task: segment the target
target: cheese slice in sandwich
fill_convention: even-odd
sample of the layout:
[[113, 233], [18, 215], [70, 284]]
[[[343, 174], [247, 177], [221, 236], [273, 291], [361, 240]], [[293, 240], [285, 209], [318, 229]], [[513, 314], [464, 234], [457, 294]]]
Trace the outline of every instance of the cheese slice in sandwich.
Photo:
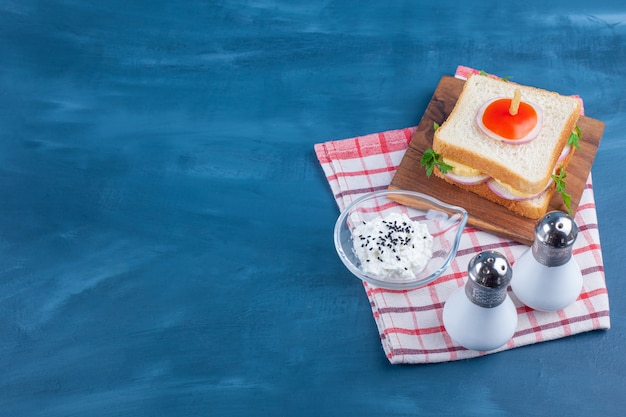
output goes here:
[[[434, 174], [447, 181], [506, 207], [516, 213], [529, 218], [539, 218], [546, 212], [555, 189], [551, 175], [559, 170], [565, 170], [574, 152], [567, 143], [570, 135], [575, 129], [580, 113], [581, 105], [579, 99], [536, 88], [512, 83], [482, 75], [477, 74], [469, 76], [455, 106], [445, 122], [434, 133], [433, 150], [440, 155], [443, 161], [454, 168], [446, 174], [435, 168]], [[521, 102], [528, 104], [537, 112], [536, 128], [528, 138], [507, 140], [488, 131], [483, 122], [482, 113], [489, 103], [496, 99], [511, 99], [517, 94], [521, 94]], [[500, 123], [500, 119], [496, 119], [494, 123]], [[508, 122], [503, 118], [502, 123]]]

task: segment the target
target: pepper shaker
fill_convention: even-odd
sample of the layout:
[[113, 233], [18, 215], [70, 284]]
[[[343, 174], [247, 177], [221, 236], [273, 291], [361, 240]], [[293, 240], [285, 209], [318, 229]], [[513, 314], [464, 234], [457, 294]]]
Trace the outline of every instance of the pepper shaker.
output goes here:
[[523, 304], [540, 311], [555, 311], [563, 309], [575, 301], [580, 294], [583, 281], [580, 269], [572, 255], [572, 249], [578, 233], [578, 227], [574, 219], [565, 213], [558, 211], [552, 211], [543, 216], [536, 224], [534, 241], [532, 247], [525, 252], [514, 265], [515, 277], [512, 281], [511, 286], [514, 293]]
[[443, 311], [443, 321], [447, 332], [454, 341], [466, 348], [481, 351], [487, 351], [495, 349], [503, 345], [513, 337], [518, 321], [516, 309], [507, 292], [507, 288], [512, 276], [512, 269], [506, 258], [497, 251], [484, 251], [472, 258], [468, 265], [468, 279], [464, 287], [457, 289], [445, 303]]

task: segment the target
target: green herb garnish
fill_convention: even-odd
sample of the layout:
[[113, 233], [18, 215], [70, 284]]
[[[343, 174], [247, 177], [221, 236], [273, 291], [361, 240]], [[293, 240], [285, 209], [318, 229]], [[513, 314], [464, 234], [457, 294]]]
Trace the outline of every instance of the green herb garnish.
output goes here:
[[573, 146], [577, 149], [580, 149], [579, 142], [579, 140], [582, 134], [581, 130], [577, 125], [574, 130], [569, 136], [567, 144], [571, 146]]
[[433, 125], [435, 133], [439, 128], [440, 126], [438, 123], [434, 122]]
[[572, 217], [571, 202], [571, 195], [566, 192], [565, 189], [566, 186], [565, 179], [567, 175], [561, 164], [557, 170], [558, 174], [552, 174], [551, 176], [555, 183], [556, 187], [556, 192], [560, 193], [564, 203], [568, 210], [568, 214]]
[[[513, 77], [511, 76], [504, 76], [506, 77], [501, 77], [501, 80], [505, 82], [509, 82], [509, 80]], [[484, 76], [489, 76], [489, 74], [484, 70], [480, 70], [478, 74]]]
[[453, 169], [453, 167], [443, 162], [440, 154], [436, 153], [432, 148], [425, 149], [425, 151], [421, 159], [420, 164], [421, 166], [425, 167], [426, 171], [427, 177], [431, 177], [430, 176], [434, 170], [435, 166], [443, 173], [446, 173]]

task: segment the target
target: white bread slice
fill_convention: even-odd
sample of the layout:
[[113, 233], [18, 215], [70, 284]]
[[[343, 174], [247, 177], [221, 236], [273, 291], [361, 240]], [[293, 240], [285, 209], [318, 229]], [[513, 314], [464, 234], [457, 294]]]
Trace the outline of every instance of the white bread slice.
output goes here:
[[[435, 133], [432, 148], [443, 157], [469, 166], [478, 168], [484, 173], [525, 194], [536, 194], [546, 188], [556, 163], [571, 133], [575, 127], [580, 114], [580, 102], [575, 98], [532, 87], [515, 84], [478, 74], [469, 76], [453, 110], [445, 121]], [[528, 101], [540, 107], [543, 111], [543, 126], [538, 136], [532, 141], [522, 144], [508, 144], [488, 137], [478, 128], [475, 118], [481, 106], [489, 100], [498, 97], [512, 97], [516, 88], [520, 88], [522, 101]]]

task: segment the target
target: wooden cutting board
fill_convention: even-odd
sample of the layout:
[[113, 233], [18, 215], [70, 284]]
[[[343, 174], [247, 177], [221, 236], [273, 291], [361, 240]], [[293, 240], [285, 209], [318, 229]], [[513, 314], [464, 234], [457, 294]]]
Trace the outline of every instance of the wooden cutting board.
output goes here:
[[[499, 205], [484, 199], [475, 194], [452, 185], [434, 176], [426, 177], [425, 169], [419, 165], [424, 151], [432, 146], [434, 130], [433, 123], [442, 124], [452, 110], [462, 90], [465, 81], [445, 75], [440, 81], [413, 136], [408, 148], [391, 183], [389, 188], [410, 190], [433, 196], [447, 203], [465, 208], [469, 213], [468, 225], [484, 231], [528, 245], [532, 244], [534, 237], [534, 227], [537, 220], [520, 216]], [[568, 167], [566, 181], [566, 190], [571, 196], [571, 205], [574, 212], [577, 208], [589, 174], [604, 130], [604, 123], [588, 117], [581, 116], [578, 123], [582, 133], [579, 143], [580, 147], [575, 153]], [[555, 193], [550, 203], [549, 210], [567, 211], [560, 194]]]

